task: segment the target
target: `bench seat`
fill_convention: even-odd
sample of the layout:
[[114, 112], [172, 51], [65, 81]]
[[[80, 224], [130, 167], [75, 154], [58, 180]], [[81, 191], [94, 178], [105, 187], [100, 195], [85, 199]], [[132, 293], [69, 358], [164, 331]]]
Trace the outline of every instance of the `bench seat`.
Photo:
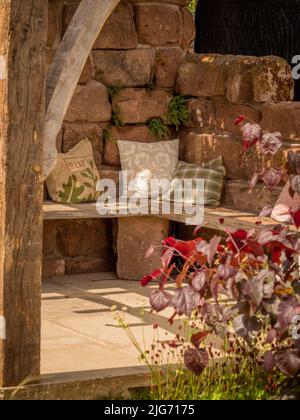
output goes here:
[[[221, 207], [219, 208], [205, 208], [205, 227], [212, 229], [220, 230], [220, 219], [224, 219], [224, 226], [233, 229], [243, 229], [247, 230], [253, 228], [258, 220], [262, 223], [257, 227], [261, 229], [274, 227], [279, 224], [270, 218], [260, 218], [258, 219], [256, 214], [246, 211], [242, 211], [229, 208]], [[62, 204], [46, 201], [43, 206], [43, 219], [48, 220], [86, 219], [105, 218], [135, 217], [140, 215], [129, 214], [123, 215], [117, 212], [104, 215], [101, 215], [97, 212], [95, 203], [66, 204]], [[187, 218], [192, 216], [183, 214], [181, 215], [171, 213], [166, 215], [157, 215], [157, 217], [176, 222], [185, 223]]]

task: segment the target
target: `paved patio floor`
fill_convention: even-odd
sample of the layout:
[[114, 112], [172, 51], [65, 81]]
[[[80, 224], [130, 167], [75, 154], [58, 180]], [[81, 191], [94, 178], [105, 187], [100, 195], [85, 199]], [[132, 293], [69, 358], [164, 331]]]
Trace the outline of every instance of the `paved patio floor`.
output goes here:
[[[167, 309], [161, 315], [150, 314], [149, 301], [149, 289], [142, 288], [138, 282], [119, 280], [114, 273], [103, 273], [99, 274], [77, 275], [58, 277], [44, 281], [42, 299], [42, 337], [41, 370], [43, 374], [92, 371], [102, 369], [128, 367], [141, 365], [138, 352], [130, 340], [125, 330], [119, 326], [115, 318], [117, 314], [110, 309], [115, 304], [121, 311], [134, 336], [143, 350], [150, 349], [155, 335], [159, 334], [159, 340], [171, 340], [178, 331], [179, 320], [171, 327], [168, 320], [173, 310]], [[162, 327], [156, 329], [152, 328], [154, 324], [158, 324]], [[162, 360], [163, 364], [171, 361], [169, 360]], [[123, 308], [126, 307], [126, 311], [122, 312]]]

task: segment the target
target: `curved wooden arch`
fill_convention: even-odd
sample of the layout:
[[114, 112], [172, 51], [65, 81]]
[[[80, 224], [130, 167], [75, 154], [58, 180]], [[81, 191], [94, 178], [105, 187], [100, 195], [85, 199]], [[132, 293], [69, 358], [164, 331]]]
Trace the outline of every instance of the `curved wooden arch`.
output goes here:
[[46, 82], [46, 116], [44, 130], [44, 164], [43, 173], [45, 179], [50, 173], [55, 165], [57, 155], [56, 140], [79, 79], [89, 54], [94, 44], [106, 21], [121, 0], [82, 0], [58, 48], [52, 63], [48, 70]]

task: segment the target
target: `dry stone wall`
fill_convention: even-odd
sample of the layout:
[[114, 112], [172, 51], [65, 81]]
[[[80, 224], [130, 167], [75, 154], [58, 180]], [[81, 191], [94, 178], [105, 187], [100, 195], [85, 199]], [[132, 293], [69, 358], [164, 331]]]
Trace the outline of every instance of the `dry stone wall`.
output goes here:
[[[147, 123], [151, 118], [162, 118], [166, 115], [171, 98], [175, 95], [185, 95], [188, 99], [189, 119], [178, 133], [171, 127], [169, 138], [180, 137], [180, 158], [193, 163], [201, 163], [223, 154], [228, 174], [223, 203], [243, 209], [256, 210], [275, 201], [280, 189], [270, 193], [260, 185], [250, 194], [247, 187], [247, 179], [264, 158], [243, 153], [239, 130], [232, 124], [238, 114], [245, 114], [268, 130], [282, 132], [285, 141], [283, 151], [274, 163], [280, 166], [284, 161], [287, 151], [300, 147], [300, 103], [293, 102], [293, 83], [289, 66], [284, 60], [276, 57], [250, 57], [192, 54], [191, 48], [195, 34], [193, 16], [187, 8], [188, 0], [130, 0], [122, 1], [110, 17], [96, 41], [87, 61], [68, 111], [57, 143], [59, 151], [67, 152], [85, 136], [90, 140], [94, 149], [95, 159], [101, 175], [117, 181], [120, 162], [116, 140], [152, 142], [158, 141], [150, 132]], [[75, 222], [53, 221], [45, 223], [44, 238], [44, 275], [49, 276], [57, 274], [112, 270], [115, 266], [113, 222], [105, 220], [79, 220]], [[49, 25], [47, 49], [47, 58], [49, 63], [79, 4], [78, 0], [49, 0]], [[152, 223], [153, 237], [160, 237], [167, 227]], [[118, 236], [119, 247], [124, 239], [126, 235]], [[110, 125], [112, 121], [121, 123], [120, 127]], [[119, 271], [127, 272], [122, 268], [119, 260]]]

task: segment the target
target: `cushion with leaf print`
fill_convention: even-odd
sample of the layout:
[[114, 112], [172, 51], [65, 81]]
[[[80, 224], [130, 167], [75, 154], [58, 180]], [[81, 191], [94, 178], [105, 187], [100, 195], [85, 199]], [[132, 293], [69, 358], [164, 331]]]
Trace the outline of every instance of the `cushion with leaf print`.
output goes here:
[[96, 189], [99, 178], [99, 173], [94, 160], [92, 144], [87, 139], [83, 139], [67, 153], [58, 153], [56, 166], [46, 180], [46, 183], [50, 197], [53, 201], [61, 203], [79, 203], [96, 201], [99, 195]]

